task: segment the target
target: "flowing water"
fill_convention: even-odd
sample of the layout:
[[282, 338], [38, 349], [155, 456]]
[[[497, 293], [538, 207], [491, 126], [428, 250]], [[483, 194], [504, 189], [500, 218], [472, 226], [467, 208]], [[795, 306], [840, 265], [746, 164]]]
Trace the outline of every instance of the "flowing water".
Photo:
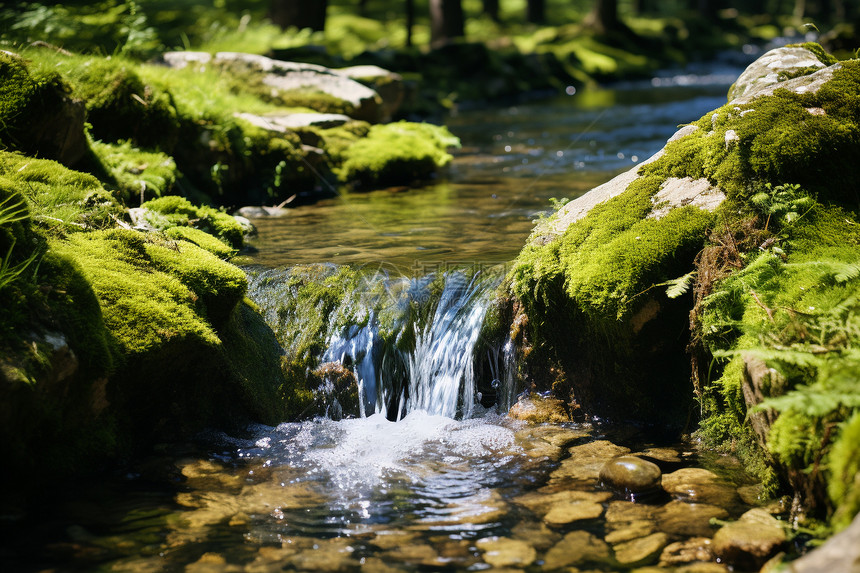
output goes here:
[[[310, 263], [328, 278], [346, 263], [357, 269], [367, 290], [348, 295], [325, 328], [326, 349], [315, 360], [348, 369], [358, 388], [355, 410], [333, 397], [325, 404], [326, 417], [248, 428], [242, 435], [206, 434], [193, 443], [166, 445], [127, 473], [67, 487], [22, 518], [12, 507], [1, 559], [17, 570], [193, 571], [333, 571], [356, 572], [522, 570], [627, 570], [662, 560], [666, 567], [698, 561], [683, 552], [701, 556], [713, 531], [710, 520], [736, 516], [756, 502], [757, 489], [732, 459], [701, 453], [690, 440], [656, 438], [633, 428], [571, 423], [533, 426], [504, 415], [518, 395], [511, 343], [487, 339], [482, 330], [492, 295], [505, 267], [523, 245], [535, 218], [549, 209], [550, 198], [573, 197], [656, 153], [680, 123], [693, 120], [724, 102], [726, 89], [739, 71], [661, 76], [648, 83], [585, 92], [503, 109], [468, 111], [449, 117], [448, 125], [464, 143], [445, 177], [419, 188], [347, 193], [290, 211], [286, 217], [259, 220], [250, 293], [272, 325], [301, 337], [300, 326], [281, 311], [292, 290], [277, 290]], [[663, 482], [668, 492], [637, 503], [600, 487], [597, 473], [607, 459], [628, 451], [638, 452], [678, 479]]]

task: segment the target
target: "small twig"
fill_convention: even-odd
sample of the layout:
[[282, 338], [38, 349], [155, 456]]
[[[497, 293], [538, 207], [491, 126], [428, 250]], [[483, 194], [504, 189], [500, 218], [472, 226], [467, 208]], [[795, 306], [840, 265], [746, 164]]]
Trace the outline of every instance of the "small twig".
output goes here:
[[750, 288], [750, 292], [754, 299], [757, 304], [765, 311], [768, 316], [771, 323], [775, 323], [773, 315], [773, 310], [768, 307], [764, 304], [756, 293]]

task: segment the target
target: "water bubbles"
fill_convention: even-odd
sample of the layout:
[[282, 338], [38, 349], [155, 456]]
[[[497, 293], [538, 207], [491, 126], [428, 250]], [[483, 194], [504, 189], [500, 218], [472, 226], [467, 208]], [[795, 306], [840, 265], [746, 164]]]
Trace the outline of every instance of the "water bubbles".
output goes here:
[[616, 156], [617, 156], [618, 159], [623, 159], [625, 158], [625, 154], [622, 152], [618, 152]]
[[636, 163], [639, 161], [639, 157], [636, 155], [632, 155], [631, 157], [631, 161], [634, 163]]
[[493, 379], [490, 384], [493, 389], [496, 390], [499, 388], [501, 383], [499, 379]]
[[556, 156], [560, 158], [563, 157], [564, 153], [564, 151], [560, 150], [556, 152]]
[[576, 91], [577, 91], [575, 86], [571, 85], [570, 85], [565, 88], [565, 92], [568, 96], [572, 96], [575, 95]]
[[507, 152], [511, 152], [512, 147], [510, 145], [506, 145], [504, 149], [506, 153]]

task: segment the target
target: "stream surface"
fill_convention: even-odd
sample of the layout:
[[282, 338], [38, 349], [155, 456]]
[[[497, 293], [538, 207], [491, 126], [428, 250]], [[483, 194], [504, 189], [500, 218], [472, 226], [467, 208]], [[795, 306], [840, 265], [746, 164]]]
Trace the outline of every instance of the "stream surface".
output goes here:
[[[61, 484], [22, 519], [12, 504], [0, 559], [14, 570], [101, 571], [312, 571], [357, 572], [514, 570], [519, 571], [623, 571], [658, 562], [668, 543], [685, 544], [690, 555], [714, 532], [708, 520], [735, 517], [756, 503], [756, 486], [733, 459], [699, 452], [693, 442], [645, 435], [639, 429], [595, 424], [531, 426], [503, 415], [507, 408], [480, 404], [479, 381], [471, 380], [471, 357], [493, 281], [478, 284], [461, 277], [447, 279], [435, 312], [416, 333], [416, 350], [401, 357], [409, 376], [409, 396], [386, 388], [385, 369], [371, 363], [375, 332], [359, 328], [331, 333], [327, 358], [351, 365], [360, 381], [363, 416], [335, 421], [327, 418], [247, 428], [240, 436], [211, 432], [193, 443], [166, 445], [127, 473], [84, 484]], [[725, 92], [741, 70], [715, 68], [701, 74], [665, 74], [654, 80], [562, 96], [546, 101], [455, 114], [446, 122], [463, 144], [445, 176], [420, 188], [348, 193], [291, 210], [286, 217], [258, 219], [253, 264], [274, 274], [289, 266], [324, 262], [382, 269], [385, 280], [414, 280], [463, 267], [486, 269], [512, 260], [524, 244], [535, 219], [550, 210], [550, 198], [573, 198], [655, 154], [679, 126], [725, 103]], [[605, 461], [625, 451], [642, 452], [668, 473], [691, 470], [689, 479], [677, 479], [671, 492], [635, 502], [599, 486], [597, 473]], [[499, 395], [515, 401], [511, 375], [493, 372]], [[689, 555], [665, 566], [696, 563]]]

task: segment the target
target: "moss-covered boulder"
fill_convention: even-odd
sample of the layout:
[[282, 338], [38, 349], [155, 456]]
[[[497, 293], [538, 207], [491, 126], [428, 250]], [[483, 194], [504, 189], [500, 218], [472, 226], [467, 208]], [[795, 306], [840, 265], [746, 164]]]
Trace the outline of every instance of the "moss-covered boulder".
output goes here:
[[15, 150], [56, 160], [68, 165], [74, 165], [84, 157], [88, 148], [84, 130], [85, 110], [83, 102], [71, 95], [72, 90], [56, 71], [31, 71], [26, 61], [19, 55], [9, 52], [0, 52], [0, 134], [0, 149]]
[[793, 489], [810, 515], [833, 516], [835, 526], [844, 526], [857, 511], [858, 462], [847, 445], [856, 435], [856, 412], [860, 407], [856, 351], [860, 336], [855, 324], [860, 272], [857, 211], [860, 197], [854, 166], [860, 161], [860, 60], [834, 62], [816, 46], [794, 46], [763, 56], [768, 61], [814, 62], [811, 66], [791, 64], [784, 74], [771, 66], [773, 77], [754, 86], [760, 74], [751, 68], [751, 81], [738, 83], [741, 96], [679, 131], [655, 158], [572, 202], [538, 226], [515, 263], [510, 284], [527, 317], [528, 336], [545, 368], [556, 369], [555, 375], [533, 376], [535, 383], [551, 379], [560, 398], [577, 400], [591, 414], [687, 427], [701, 415], [701, 436], [711, 445], [737, 453], [773, 493], [779, 486]]
[[200, 53], [167, 53], [163, 59], [168, 65], [185, 66], [191, 61], [219, 67], [234, 75], [265, 98], [288, 107], [303, 107], [326, 113], [342, 113], [359, 120], [376, 122], [382, 119], [382, 100], [374, 90], [345, 75], [321, 66], [277, 60], [258, 55], [232, 52], [221, 52], [210, 58]]
[[[33, 477], [29, 470], [50, 470], [53, 476], [90, 471], [131, 451], [128, 446], [145, 446], [155, 440], [177, 439], [208, 425], [233, 426], [253, 420], [276, 423], [285, 417], [280, 345], [253, 305], [245, 297], [245, 272], [221, 259], [234, 251], [214, 236], [178, 221], [164, 232], [143, 233], [124, 227], [122, 208], [92, 176], [67, 169], [55, 162], [0, 152], [0, 344], [0, 453], [22, 471], [15, 475]], [[235, 224], [230, 216], [213, 212], [211, 232], [234, 228], [218, 224], [221, 216]], [[163, 217], [189, 215], [177, 207]], [[193, 212], [195, 219], [206, 219], [208, 212]]]

